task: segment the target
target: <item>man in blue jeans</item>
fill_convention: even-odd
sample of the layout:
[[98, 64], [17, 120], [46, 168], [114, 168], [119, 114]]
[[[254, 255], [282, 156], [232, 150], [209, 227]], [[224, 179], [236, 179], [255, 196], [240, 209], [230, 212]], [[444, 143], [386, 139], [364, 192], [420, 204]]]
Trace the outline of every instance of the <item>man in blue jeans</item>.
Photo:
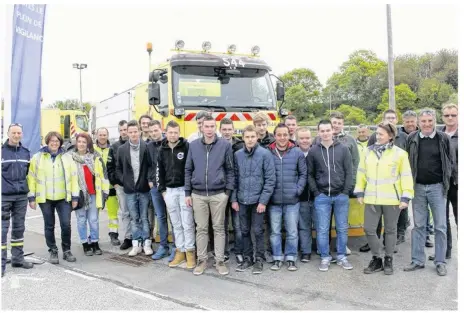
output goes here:
[[151, 247], [150, 230], [148, 215], [148, 208], [150, 196], [150, 190], [154, 185], [155, 180], [155, 175], [147, 145], [140, 137], [139, 125], [134, 119], [128, 123], [127, 127], [129, 140], [118, 148], [117, 156], [116, 169], [118, 179], [122, 182], [131, 219], [132, 243], [132, 249], [129, 253], [129, 256], [135, 256], [139, 253], [141, 253], [143, 248], [146, 255], [152, 255], [153, 251]]
[[[288, 127], [284, 123], [279, 123], [274, 130], [274, 135], [277, 140], [268, 147], [273, 156], [276, 173], [276, 185], [271, 200], [270, 211], [271, 237], [270, 239], [274, 261], [271, 270], [277, 271], [282, 267], [285, 255], [285, 261], [287, 261], [287, 270], [292, 271], [297, 271], [296, 263], [298, 252], [298, 236], [299, 206], [300, 208], [299, 197], [305, 188], [307, 177], [307, 167], [305, 157], [303, 153], [294, 143], [290, 142], [290, 135]], [[285, 254], [282, 253], [282, 216], [284, 221], [286, 233], [285, 248]]]
[[419, 111], [419, 124], [420, 130], [410, 134], [407, 141], [406, 150], [409, 156], [414, 183], [414, 197], [412, 201], [414, 223], [414, 227], [411, 233], [412, 239], [411, 247], [412, 261], [403, 271], [413, 271], [425, 268], [425, 254], [424, 249], [426, 238], [426, 225], [429, 205], [432, 212], [435, 231], [435, 263], [437, 274], [444, 277], [447, 273], [445, 258], [447, 246], [447, 230], [446, 207], [447, 195], [450, 185], [450, 181], [452, 174], [454, 159], [451, 154], [449, 137], [444, 133], [436, 130], [436, 115], [434, 110], [426, 108]]
[[[157, 220], [160, 239], [160, 244], [158, 249], [155, 254], [151, 255], [153, 260], [159, 260], [170, 255], [169, 253], [168, 234], [169, 236], [166, 205], [161, 193], [158, 190], [158, 186], [155, 184], [150, 191], [151, 198]], [[157, 164], [158, 160], [158, 155], [160, 151], [163, 140], [162, 128], [161, 123], [157, 120], [152, 120], [148, 123], [150, 135], [150, 141], [147, 146], [150, 156], [152, 162], [151, 167], [158, 173], [158, 168]], [[174, 257], [175, 249], [171, 249], [171, 255], [170, 262]], [[150, 222], [154, 225], [154, 217]], [[151, 230], [155, 227], [152, 225]]]
[[314, 144], [308, 154], [308, 182], [310, 190], [315, 196], [314, 204], [317, 232], [317, 245], [321, 255], [320, 271], [328, 271], [332, 258], [329, 247], [329, 231], [331, 216], [331, 208], [333, 208], [335, 218], [337, 238], [337, 264], [350, 271], [353, 267], [348, 261], [346, 255], [346, 248], [348, 237], [348, 223], [349, 195], [353, 182], [353, 176], [351, 157], [349, 149], [338, 141], [333, 139], [333, 126], [329, 120], [321, 120], [318, 125], [318, 134], [321, 140], [318, 143]]
[[[260, 146], [258, 142], [258, 135], [254, 126], [250, 125], [244, 129], [243, 136], [245, 143], [245, 148], [238, 151], [234, 154], [235, 187], [231, 197], [233, 211], [239, 214], [240, 218], [241, 235], [244, 249], [243, 253], [245, 257], [243, 262], [236, 267], [236, 271], [243, 272], [247, 269], [253, 266], [252, 273], [259, 274], [263, 272], [264, 249], [264, 217], [267, 205], [273, 193], [275, 185], [275, 167], [273, 157], [269, 150]], [[253, 258], [253, 248], [250, 231], [252, 227], [256, 238], [255, 239], [256, 257], [254, 262]]]

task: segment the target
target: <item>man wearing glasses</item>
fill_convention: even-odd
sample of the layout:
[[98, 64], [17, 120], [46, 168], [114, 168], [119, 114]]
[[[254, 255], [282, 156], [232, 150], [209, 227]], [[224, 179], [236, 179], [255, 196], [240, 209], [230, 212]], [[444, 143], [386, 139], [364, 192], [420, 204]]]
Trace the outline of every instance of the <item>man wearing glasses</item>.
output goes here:
[[24, 253], [23, 249], [25, 225], [25, 218], [28, 201], [27, 194], [29, 190], [26, 178], [28, 173], [30, 158], [30, 151], [21, 144], [22, 134], [22, 124], [15, 123], [10, 125], [8, 129], [8, 138], [2, 147], [2, 260], [1, 264], [2, 268], [2, 278], [5, 273], [7, 257], [7, 237], [10, 224], [10, 218], [12, 221], [11, 244], [11, 261], [12, 267], [20, 267], [28, 269], [33, 268], [33, 263], [24, 261]]

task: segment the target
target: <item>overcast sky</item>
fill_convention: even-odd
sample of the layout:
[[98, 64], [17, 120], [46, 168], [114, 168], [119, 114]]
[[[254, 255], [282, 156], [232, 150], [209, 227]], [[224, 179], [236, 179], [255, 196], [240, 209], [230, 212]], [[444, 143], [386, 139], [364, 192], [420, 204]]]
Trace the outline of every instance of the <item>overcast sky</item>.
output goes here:
[[[146, 80], [148, 75], [148, 56], [144, 47], [147, 41], [153, 42], [153, 64], [167, 58], [176, 39], [184, 39], [187, 48], [199, 49], [203, 40], [212, 41], [212, 51], [225, 50], [229, 43], [236, 43], [238, 52], [248, 53], [252, 45], [260, 45], [261, 57], [271, 65], [275, 74], [279, 75], [294, 68], [307, 67], [314, 70], [323, 85], [355, 49], [372, 49], [380, 58], [387, 59], [386, 9], [384, 4], [332, 6], [308, 5], [300, 7], [254, 6], [248, 8], [230, 1], [231, 8], [203, 8], [165, 9], [158, 7], [136, 7], [120, 6], [112, 9], [109, 5], [88, 6], [51, 4], [47, 5], [42, 69], [44, 106], [56, 100], [79, 97], [79, 72], [71, 67], [74, 62], [88, 63], [88, 69], [83, 71], [83, 101], [98, 102]], [[392, 9], [394, 54], [435, 52], [443, 48], [458, 49], [458, 11], [455, 5], [407, 5], [393, 4]], [[0, 61], [4, 58], [5, 49], [0, 49]], [[4, 7], [0, 6], [0, 17], [5, 15]], [[2, 73], [4, 64], [0, 63]]]

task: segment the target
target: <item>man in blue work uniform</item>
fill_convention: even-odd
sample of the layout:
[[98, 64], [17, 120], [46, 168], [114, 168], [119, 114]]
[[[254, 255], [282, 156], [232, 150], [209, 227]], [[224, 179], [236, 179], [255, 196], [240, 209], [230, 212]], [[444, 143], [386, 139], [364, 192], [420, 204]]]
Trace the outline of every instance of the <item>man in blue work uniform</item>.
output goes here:
[[25, 225], [25, 218], [28, 201], [27, 194], [29, 190], [26, 178], [28, 173], [30, 158], [30, 153], [28, 149], [22, 146], [21, 142], [22, 136], [22, 125], [16, 123], [9, 126], [8, 131], [8, 138], [2, 147], [2, 263], [2, 277], [4, 276], [7, 258], [7, 237], [10, 224], [10, 218], [12, 221], [11, 244], [11, 261], [12, 267], [21, 267], [27, 269], [33, 268], [33, 263], [24, 261], [24, 253], [23, 249]]

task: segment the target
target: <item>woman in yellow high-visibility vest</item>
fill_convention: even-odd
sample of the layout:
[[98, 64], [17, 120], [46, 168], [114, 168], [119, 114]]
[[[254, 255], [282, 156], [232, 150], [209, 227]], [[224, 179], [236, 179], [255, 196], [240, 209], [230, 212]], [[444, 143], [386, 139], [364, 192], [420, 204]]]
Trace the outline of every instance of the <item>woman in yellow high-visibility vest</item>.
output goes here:
[[[364, 228], [369, 246], [373, 255], [368, 267], [363, 270], [367, 274], [384, 270], [385, 275], [393, 275], [393, 268], [392, 259], [397, 237], [397, 224], [400, 211], [408, 207], [409, 201], [413, 198], [414, 192], [412, 175], [407, 152], [393, 144], [397, 131], [395, 126], [388, 122], [383, 122], [377, 126], [376, 135], [376, 143], [368, 148], [366, 154], [360, 161], [357, 173], [356, 186], [354, 192], [361, 204], [365, 203], [364, 222]], [[383, 215], [385, 230], [385, 257], [384, 263], [380, 257], [381, 242], [376, 233], [377, 226]]]

